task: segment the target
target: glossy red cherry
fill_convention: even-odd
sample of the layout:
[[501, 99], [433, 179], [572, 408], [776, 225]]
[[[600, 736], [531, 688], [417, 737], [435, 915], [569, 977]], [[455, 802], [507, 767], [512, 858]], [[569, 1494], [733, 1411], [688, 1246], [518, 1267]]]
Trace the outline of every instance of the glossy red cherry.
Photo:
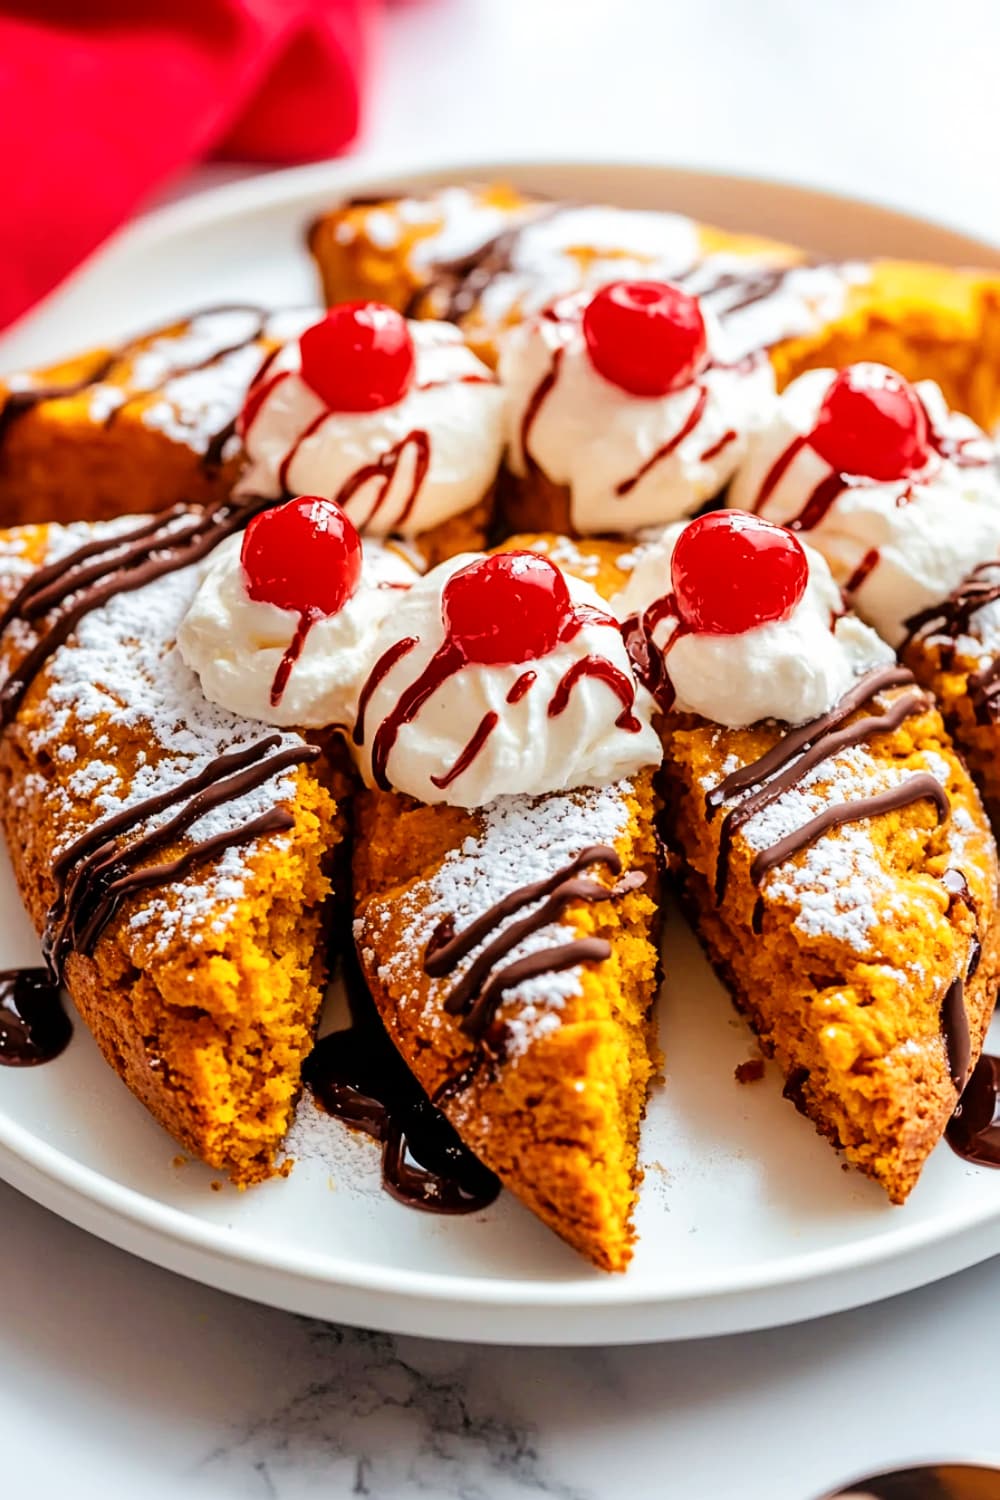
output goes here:
[[457, 571], [447, 582], [443, 591], [442, 614], [448, 635], [469, 662], [488, 665], [515, 664], [542, 657], [556, 646], [562, 630], [571, 616], [572, 607], [566, 580], [558, 569], [544, 557], [527, 551], [511, 551], [480, 559]]
[[332, 411], [368, 411], [394, 404], [406, 394], [413, 377], [415, 358], [413, 341], [405, 319], [393, 309], [375, 302], [354, 302], [332, 307], [321, 321], [308, 329], [299, 338], [302, 377]]
[[243, 536], [241, 558], [249, 598], [304, 615], [329, 616], [337, 613], [353, 595], [361, 575], [362, 545], [359, 534], [340, 506], [331, 500], [313, 496], [303, 496], [259, 514], [250, 521]]
[[591, 361], [601, 375], [624, 390], [641, 397], [659, 397], [689, 384], [705, 363], [707, 348], [705, 324], [697, 299], [674, 285], [653, 281], [621, 281], [600, 289], [583, 312], [583, 331]]
[[703, 515], [690, 523], [677, 540], [671, 559], [672, 586], [679, 618], [692, 632], [739, 635], [763, 624], [787, 618], [803, 596], [808, 579], [808, 564], [802, 545], [791, 533], [758, 517], [740, 511], [726, 510]]
[[835, 471], [885, 482], [905, 478], [927, 465], [931, 451], [926, 412], [913, 386], [893, 370], [879, 364], [863, 363], [847, 367], [836, 376], [828, 391], [808, 442]]

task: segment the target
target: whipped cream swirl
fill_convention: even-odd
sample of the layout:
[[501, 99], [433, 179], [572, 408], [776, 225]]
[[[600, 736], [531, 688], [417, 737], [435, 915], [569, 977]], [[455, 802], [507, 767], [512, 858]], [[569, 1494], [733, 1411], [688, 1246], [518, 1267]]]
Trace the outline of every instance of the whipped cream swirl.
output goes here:
[[800, 531], [823, 556], [856, 611], [895, 647], [907, 637], [909, 617], [945, 599], [978, 564], [1000, 555], [1000, 477], [994, 445], [968, 417], [949, 410], [939, 386], [928, 380], [914, 386], [927, 416], [932, 453], [926, 465], [911, 477], [885, 482], [838, 474], [808, 441], [837, 372], [820, 368], [795, 379], [774, 405], [769, 420], [753, 434], [745, 458], [729, 486], [728, 504]]
[[803, 596], [787, 618], [759, 625], [739, 634], [699, 633], [683, 627], [672, 601], [671, 558], [683, 525], [669, 527], [658, 541], [644, 550], [626, 586], [612, 602], [620, 618], [643, 632], [647, 649], [661, 654], [668, 692], [663, 706], [696, 714], [727, 727], [744, 727], [766, 718], [797, 725], [832, 709], [863, 671], [894, 660], [893, 652], [874, 631], [850, 614], [844, 614], [841, 594], [822, 556], [804, 545], [809, 574]]
[[281, 726], [308, 728], [339, 726], [352, 730], [358, 695], [370, 665], [372, 644], [380, 623], [398, 606], [399, 598], [419, 576], [414, 564], [394, 548], [366, 541], [359, 586], [340, 611], [312, 622], [290, 664], [284, 686], [277, 696], [272, 691], [302, 624], [296, 612], [250, 598], [241, 557], [242, 536], [236, 534], [222, 542], [209, 557], [200, 585], [179, 628], [178, 645], [185, 663], [198, 675], [205, 698], [235, 713]]
[[250, 461], [239, 487], [242, 493], [279, 497], [286, 493], [313, 494], [338, 501], [358, 529], [368, 535], [416, 536], [479, 504], [489, 493], [499, 467], [503, 442], [503, 395], [490, 371], [473, 355], [454, 326], [429, 321], [408, 323], [415, 351], [415, 375], [402, 400], [371, 411], [332, 411], [302, 377], [298, 339], [286, 344], [260, 372], [245, 410], [243, 441]]
[[595, 367], [588, 352], [581, 322], [587, 296], [576, 296], [513, 329], [502, 341], [498, 374], [508, 396], [508, 462], [515, 475], [526, 475], [534, 463], [551, 482], [569, 487], [571, 523], [578, 534], [630, 533], [679, 519], [719, 493], [745, 455], [750, 434], [769, 419], [775, 398], [774, 374], [765, 355], [734, 359], [723, 328], [708, 310], [703, 308], [708, 348], [708, 365], [688, 384], [663, 396], [639, 397], [606, 379]]
[[[540, 795], [586, 785], [608, 785], [662, 759], [661, 743], [651, 724], [652, 701], [636, 683], [616, 622], [590, 585], [566, 578], [576, 622], [574, 631], [546, 655], [511, 665], [467, 663], [438, 677], [434, 670], [448, 639], [443, 614], [444, 587], [453, 575], [479, 558], [468, 553], [442, 563], [397, 599], [373, 643], [372, 669], [362, 693], [355, 741], [355, 756], [367, 785], [386, 785], [426, 802], [477, 808], [506, 795]], [[411, 714], [400, 707], [417, 702]]]

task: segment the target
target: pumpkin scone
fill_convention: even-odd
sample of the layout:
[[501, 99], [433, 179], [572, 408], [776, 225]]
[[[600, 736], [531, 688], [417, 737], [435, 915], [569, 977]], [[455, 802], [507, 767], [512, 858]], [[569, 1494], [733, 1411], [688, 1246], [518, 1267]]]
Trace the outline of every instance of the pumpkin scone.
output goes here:
[[113, 350], [99, 350], [55, 368], [0, 379], [0, 522], [97, 519], [140, 510], [154, 511], [179, 501], [219, 503], [231, 494], [280, 501], [305, 492], [336, 500], [365, 535], [406, 538], [430, 562], [484, 544], [503, 443], [503, 396], [492, 373], [475, 357], [452, 324], [408, 323], [390, 308], [368, 302], [323, 313], [313, 309], [267, 314], [252, 308], [215, 308]]
[[249, 386], [265, 357], [321, 315], [315, 309], [269, 312], [258, 307], [233, 305], [206, 309], [113, 347], [99, 348], [44, 368], [0, 376], [0, 525], [8, 527], [33, 522], [91, 520], [163, 509], [177, 502], [216, 503], [226, 500], [242, 466], [242, 449], [234, 427]]
[[948, 728], [966, 758], [996, 826], [1000, 820], [1000, 621], [1000, 471], [995, 444], [970, 419], [949, 409], [938, 386], [925, 380], [912, 385], [888, 367], [867, 363], [840, 370], [815, 370], [797, 379], [775, 403], [769, 419], [753, 433], [729, 491], [729, 502], [799, 532], [824, 556], [853, 609], [897, 649], [920, 683], [934, 692]]
[[[647, 695], [637, 687], [616, 621], [587, 583], [566, 579], [550, 559], [526, 551], [460, 555], [391, 594], [384, 586], [351, 591], [361, 540], [333, 502], [305, 498], [252, 521], [241, 550], [223, 542], [184, 623], [181, 644], [210, 696], [266, 720], [336, 726], [348, 739], [367, 789], [355, 796], [354, 888], [358, 957], [385, 1028], [414, 1076], [469, 1149], [547, 1223], [600, 1266], [621, 1270], [631, 1253], [639, 1123], [658, 1057], [650, 1019], [658, 973], [655, 845], [652, 770], [662, 754]], [[277, 632], [258, 597], [275, 591], [298, 612]], [[349, 540], [355, 561], [325, 557]]]
[[500, 332], [569, 293], [623, 278], [668, 279], [702, 298], [742, 353], [767, 349], [781, 388], [804, 370], [866, 359], [883, 361], [911, 377], [938, 380], [951, 404], [970, 413], [989, 430], [1000, 417], [1000, 275], [892, 259], [838, 264], [817, 262], [797, 247], [718, 229], [675, 214], [534, 199], [501, 185], [471, 186], [337, 205], [313, 224], [308, 238], [329, 303], [352, 297], [377, 297], [414, 315], [457, 320], [483, 358], [495, 360]]
[[[177, 640], [197, 590], [202, 559], [237, 547], [251, 511], [226, 505], [213, 511], [179, 507], [155, 519], [26, 528], [3, 533], [0, 548], [2, 670], [0, 762], [4, 827], [22, 896], [47, 953], [106, 1058], [149, 1111], [189, 1150], [242, 1185], [270, 1174], [300, 1089], [302, 1063], [312, 1047], [325, 976], [325, 914], [346, 819], [340, 802], [349, 778], [337, 758], [295, 732], [261, 724], [252, 695], [245, 716], [212, 705], [181, 655]], [[373, 547], [361, 585], [372, 619], [392, 605], [398, 580], [412, 572], [400, 559]], [[273, 634], [261, 664], [280, 680], [284, 652], [272, 647], [287, 619], [292, 638], [296, 621], [265, 576], [258, 589]], [[252, 519], [242, 542], [251, 557], [266, 545], [272, 511]], [[314, 642], [298, 642], [297, 652], [336, 648], [338, 626], [316, 620]], [[356, 610], [340, 628], [353, 648], [363, 638], [366, 617]], [[281, 695], [270, 680], [260, 691], [281, 717]], [[215, 671], [224, 678], [226, 650], [218, 650]], [[289, 720], [299, 712], [294, 698], [284, 707]]]
[[638, 695], [615, 623], [588, 584], [566, 579], [548, 559], [521, 550], [455, 560], [419, 581], [384, 623], [353, 736], [360, 768], [370, 789], [358, 797], [354, 865], [357, 948], [385, 1027], [423, 1086], [483, 1162], [558, 1234], [604, 1269], [622, 1270], [631, 1256], [639, 1126], [658, 1059], [651, 1014], [658, 983], [657, 882], [652, 769], [660, 754], [643, 693]]
[[932, 702], [871, 629], [842, 611], [839, 593], [822, 558], [783, 529], [743, 513], [725, 510], [672, 529], [640, 559], [619, 600], [634, 659], [662, 708], [664, 832], [679, 893], [713, 964], [786, 1077], [786, 1094], [855, 1165], [882, 1185], [893, 1202], [904, 1202], [947, 1124], [981, 1048], [998, 985], [997, 854], [979, 798]]

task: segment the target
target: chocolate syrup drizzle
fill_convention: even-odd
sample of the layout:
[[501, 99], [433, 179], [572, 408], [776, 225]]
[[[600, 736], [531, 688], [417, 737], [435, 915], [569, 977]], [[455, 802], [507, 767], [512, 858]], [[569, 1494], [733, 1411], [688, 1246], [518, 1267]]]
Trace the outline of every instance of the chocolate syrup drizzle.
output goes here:
[[958, 1106], [946, 1130], [946, 1139], [956, 1154], [972, 1164], [1000, 1168], [1000, 1057], [982, 1053], [965, 1088]]
[[[6, 393], [0, 408], [0, 443], [17, 419], [46, 402], [73, 397], [107, 379], [117, 365], [139, 353], [152, 340], [164, 336], [168, 331], [161, 327], [135, 337], [107, 352], [86, 375], [74, 381], [36, 386]], [[255, 317], [257, 323], [247, 335], [201, 359], [171, 369], [164, 381], [169, 381], [209, 368], [235, 352], [256, 342], [264, 335], [270, 313], [256, 304], [219, 304], [202, 309], [176, 321], [182, 333], [188, 330], [197, 317], [236, 312], [247, 312]], [[225, 444], [235, 431], [235, 420], [210, 436], [201, 461], [203, 468], [210, 469], [219, 465]], [[103, 424], [107, 429], [113, 425], [124, 408], [132, 402], [153, 395], [153, 390], [127, 392], [124, 400], [107, 415]]]
[[55, 610], [55, 616], [0, 688], [0, 729], [12, 723], [35, 677], [88, 613], [106, 604], [114, 596], [139, 589], [161, 577], [202, 560], [223, 538], [244, 527], [254, 514], [273, 505], [272, 499], [257, 500], [241, 505], [227, 503], [208, 511], [179, 504], [131, 531], [104, 536], [32, 574], [0, 616], [0, 635], [15, 619], [31, 623]]
[[[715, 881], [716, 900], [721, 902], [726, 891], [734, 834], [753, 816], [802, 781], [809, 771], [831, 756], [878, 733], [893, 730], [908, 717], [927, 708], [927, 699], [919, 691], [902, 695], [880, 714], [866, 716], [852, 724], [844, 724], [850, 715], [888, 687], [913, 684], [913, 676], [907, 669], [894, 664], [866, 673], [829, 713], [790, 730], [760, 758], [730, 774], [706, 795], [706, 817], [710, 822], [723, 803], [744, 790], [751, 794], [727, 814], [721, 830]], [[888, 790], [869, 797], [829, 805], [808, 822], [752, 857], [750, 879], [758, 887], [768, 873], [836, 827], [899, 809], [926, 798], [934, 803], [940, 821], [949, 816], [950, 806], [945, 789], [931, 773], [917, 772]], [[761, 932], [764, 904], [759, 895], [752, 916], [752, 930]]]
[[443, 1214], [461, 1214], [479, 1211], [494, 1201], [500, 1190], [499, 1180], [468, 1150], [444, 1115], [431, 1103], [387, 1035], [363, 980], [355, 954], [349, 950], [345, 958], [344, 973], [351, 1015], [351, 1027], [320, 1038], [303, 1068], [303, 1079], [320, 1108], [381, 1142], [383, 1186], [395, 1199], [410, 1207]]
[[[973, 616], [980, 610], [1000, 600], [1000, 559], [978, 564], [942, 602], [917, 612], [903, 621], [907, 634], [900, 651], [904, 651], [915, 640], [926, 640], [940, 635], [946, 640], [941, 662], [947, 667], [953, 663], [958, 639], [968, 631]], [[994, 655], [992, 661], [968, 677], [968, 691], [978, 724], [987, 725], [1000, 723], [1000, 656]]]
[[0, 1066], [26, 1067], [52, 1061], [67, 1047], [72, 1035], [72, 1024], [62, 1005], [59, 988], [46, 968], [24, 968], [0, 972]]
[[[218, 757], [198, 772], [122, 810], [89, 829], [55, 858], [52, 869], [56, 892], [48, 913], [42, 944], [49, 970], [9, 974], [0, 979], [0, 1051], [9, 1054], [0, 1060], [18, 1063], [41, 1061], [60, 1052], [69, 1037], [69, 1022], [57, 1008], [59, 983], [70, 952], [88, 954], [128, 896], [181, 879], [197, 864], [220, 851], [292, 827], [290, 812], [276, 807], [222, 832], [192, 842], [168, 860], [149, 864], [151, 858], [180, 842], [203, 815], [259, 787], [279, 771], [317, 758], [320, 749], [302, 742], [284, 745], [282, 735], [274, 733]], [[37, 674], [85, 616], [119, 593], [132, 591], [203, 558], [221, 539], [239, 529], [270, 500], [239, 506], [227, 504], [208, 511], [181, 505], [129, 531], [95, 539], [31, 575], [0, 615], [0, 634], [16, 620], [37, 626], [41, 634], [0, 688], [0, 725], [10, 724]], [[137, 835], [138, 826], [176, 807], [173, 816]]]
[[[137, 892], [180, 879], [197, 862], [226, 847], [246, 843], [265, 834], [287, 830], [294, 822], [287, 810], [275, 808], [234, 828], [196, 842], [171, 861], [150, 865], [145, 860], [179, 841], [204, 814], [262, 785], [280, 770], [317, 759], [319, 748], [303, 743], [280, 747], [283, 737], [274, 733], [261, 740], [218, 757], [201, 770], [164, 791], [131, 805], [90, 829], [59, 855], [52, 866], [58, 892], [49, 911], [42, 946], [53, 972], [61, 975], [69, 951], [89, 954], [125, 899]], [[179, 809], [173, 817], [129, 841], [121, 836], [132, 834], [138, 825], [175, 806]]]
[[[523, 220], [510, 225], [463, 256], [437, 262], [430, 269], [429, 279], [412, 293], [405, 315], [418, 316], [430, 295], [435, 316], [457, 322], [475, 310], [482, 296], [497, 277], [514, 271], [517, 246], [522, 234], [536, 224], [575, 209], [576, 203], [561, 201], [542, 205]], [[665, 275], [674, 284], [689, 288], [710, 306], [722, 321], [778, 294], [790, 276], [802, 270], [804, 265], [760, 266], [749, 264], [744, 268], [705, 271], [711, 257]], [[651, 266], [648, 275], [658, 274], [658, 268]], [[825, 263], [813, 262], [815, 268]]]
[[[505, 993], [526, 980], [542, 974], [560, 972], [586, 962], [601, 962], [611, 956], [610, 943], [590, 936], [527, 955], [498, 969], [497, 965], [523, 940], [559, 919], [567, 906], [615, 899], [645, 884], [645, 874], [635, 871], [622, 875], [621, 861], [615, 850], [607, 845], [590, 846], [550, 876], [512, 891], [456, 934], [452, 918], [441, 921], [429, 940], [424, 957], [424, 971], [433, 978], [446, 977], [502, 924], [530, 904], [541, 903], [535, 911], [506, 926], [483, 949], [446, 996], [444, 1008], [448, 1014], [462, 1016], [461, 1029], [478, 1041], [488, 1038]], [[580, 874], [596, 864], [605, 864], [617, 879], [611, 887]]]

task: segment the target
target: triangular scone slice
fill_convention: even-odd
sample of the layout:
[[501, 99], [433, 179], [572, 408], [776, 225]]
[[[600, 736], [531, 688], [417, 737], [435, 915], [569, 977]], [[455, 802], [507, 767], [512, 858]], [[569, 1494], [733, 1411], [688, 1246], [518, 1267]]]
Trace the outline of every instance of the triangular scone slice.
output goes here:
[[[644, 772], [632, 782], [538, 798], [503, 798], [480, 811], [424, 805], [390, 792], [359, 793], [354, 864], [357, 945], [366, 978], [388, 1032], [420, 1083], [483, 1162], [541, 1219], [600, 1268], [621, 1271], [631, 1259], [639, 1126], [659, 1059], [651, 1015], [659, 977], [652, 773]], [[517, 895], [540, 882], [553, 893], [575, 877], [607, 887], [607, 898], [571, 901], [510, 947], [516, 928], [540, 909], [545, 893], [523, 905]], [[482, 920], [482, 938], [447, 974], [427, 973], [428, 956]], [[458, 1010], [448, 1003], [488, 945], [500, 943]], [[605, 846], [607, 858], [580, 860], [594, 846]], [[523, 960], [522, 979], [509, 967]]]
[[418, 316], [455, 317], [481, 356], [495, 362], [497, 338], [505, 327], [579, 287], [623, 277], [668, 276], [704, 296], [741, 350], [768, 349], [781, 388], [804, 370], [875, 359], [914, 379], [931, 378], [941, 385], [950, 403], [991, 430], [1000, 416], [1000, 275], [902, 260], [819, 264], [796, 247], [723, 230], [668, 213], [629, 214], [576, 203], [549, 203], [497, 184], [449, 187], [423, 196], [340, 204], [313, 223], [309, 244], [321, 272], [327, 302], [374, 295]]
[[[988, 1028], [998, 981], [997, 856], [979, 797], [937, 713], [929, 704], [901, 718], [915, 686], [890, 683], [838, 720], [837, 733], [870, 716], [885, 716], [886, 730], [866, 733], [797, 777], [794, 768], [808, 742], [776, 769], [773, 754], [788, 732], [772, 722], [731, 730], [690, 715], [665, 716], [664, 828], [682, 901], [717, 971], [786, 1077], [786, 1094], [863, 1172], [879, 1181], [894, 1202], [904, 1202], [952, 1114]], [[780, 775], [788, 788], [743, 823], [737, 812], [749, 795], [765, 800]], [[817, 818], [833, 825], [807, 840], [801, 832]], [[876, 798], [868, 816], [848, 805]], [[772, 762], [743, 773], [769, 754]]]
[[319, 316], [315, 308], [271, 312], [251, 305], [206, 308], [110, 348], [98, 348], [44, 368], [0, 376], [0, 524], [101, 519], [138, 512], [156, 511], [178, 502], [211, 503], [227, 499], [244, 461], [234, 424], [250, 385], [265, 358]]
[[[209, 704], [175, 646], [176, 629], [197, 584], [198, 568], [190, 565], [89, 612], [36, 678], [0, 741], [3, 824], [23, 899], [38, 930], [57, 938], [67, 917], [71, 919], [54, 951], [74, 1001], [108, 1061], [156, 1118], [191, 1152], [243, 1185], [269, 1175], [299, 1092], [301, 1065], [312, 1045], [324, 976], [324, 917], [333, 860], [345, 821], [336, 799], [341, 777], [298, 736], [233, 716]], [[94, 542], [135, 529], [135, 520], [90, 525], [38, 527], [0, 534], [0, 598], [6, 604], [36, 568]], [[200, 822], [133, 857], [128, 848], [170, 818], [197, 810], [191, 796], [199, 784], [205, 801]], [[108, 905], [109, 879], [139, 875], [210, 842], [210, 848], [174, 876], [162, 871]], [[103, 842], [96, 829], [112, 832], [116, 867], [99, 875], [85, 857], [59, 861], [77, 840], [88, 838], [90, 851]], [[10, 672], [37, 639], [36, 629], [18, 619], [3, 633], [3, 671]], [[231, 775], [244, 776], [244, 789], [209, 806]], [[164, 799], [159, 811], [136, 822], [133, 810], [152, 797]]]

